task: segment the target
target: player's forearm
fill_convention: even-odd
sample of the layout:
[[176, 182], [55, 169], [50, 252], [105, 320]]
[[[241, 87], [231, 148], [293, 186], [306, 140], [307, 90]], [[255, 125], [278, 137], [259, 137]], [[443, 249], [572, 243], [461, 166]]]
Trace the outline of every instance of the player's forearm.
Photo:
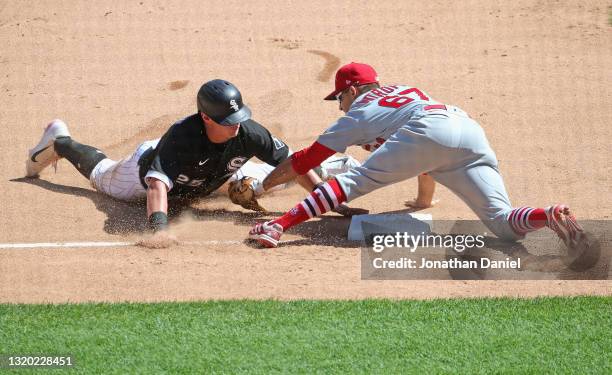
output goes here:
[[[299, 176], [307, 175], [312, 168], [319, 166], [322, 162], [335, 153], [335, 151], [315, 141], [311, 146], [294, 153], [287, 159], [277, 166], [275, 170], [270, 173], [264, 181], [263, 186], [265, 191], [280, 184], [289, 182]], [[314, 184], [320, 181], [313, 172], [308, 178], [314, 183], [311, 189], [314, 188]], [[300, 179], [298, 182], [305, 187], [311, 184], [305, 179]], [[301, 183], [306, 183], [306, 186]]]
[[263, 182], [263, 187], [266, 191], [278, 185], [291, 181], [299, 175], [294, 170], [291, 163], [291, 159], [289, 158], [282, 162], [267, 176]]
[[418, 176], [418, 194], [415, 202], [419, 205], [425, 206], [427, 207], [431, 205], [433, 199], [435, 188], [435, 181], [430, 175], [426, 174], [422, 174]]
[[153, 178], [151, 178], [148, 185], [147, 194], [147, 217], [151, 217], [152, 214], [156, 212], [161, 212], [167, 214], [168, 205], [167, 200], [167, 188], [165, 184], [161, 181]]
[[317, 184], [319, 184], [323, 182], [319, 176], [313, 171], [315, 170], [310, 170], [307, 174], [303, 175], [297, 177], [296, 180], [300, 185], [301, 186], [309, 192], [313, 191]]

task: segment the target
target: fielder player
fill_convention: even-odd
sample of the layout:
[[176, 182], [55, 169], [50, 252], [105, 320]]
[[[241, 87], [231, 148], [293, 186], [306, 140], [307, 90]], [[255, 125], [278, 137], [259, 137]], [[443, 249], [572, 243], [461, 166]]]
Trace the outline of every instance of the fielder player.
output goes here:
[[[26, 164], [26, 176], [35, 178], [45, 168], [63, 157], [71, 162], [84, 177], [88, 178], [95, 189], [119, 200], [130, 201], [146, 198], [148, 223], [155, 232], [162, 231], [168, 227], [167, 209], [169, 196], [188, 198], [203, 197], [218, 189], [254, 156], [274, 167], [288, 158], [290, 151], [285, 143], [272, 135], [261, 125], [251, 119], [251, 110], [243, 103], [241, 92], [230, 82], [216, 79], [202, 85], [197, 95], [197, 113], [177, 121], [161, 138], [143, 142], [132, 155], [117, 162], [110, 159], [97, 148], [79, 143], [72, 139], [65, 123], [58, 119], [48, 124], [39, 143], [30, 151]], [[261, 181], [272, 168], [263, 164], [250, 163], [243, 174], [254, 174], [262, 179], [252, 181], [252, 189], [262, 192]], [[309, 191], [322, 180], [312, 172], [297, 179]], [[352, 166], [355, 160], [345, 158], [345, 167]]]
[[581, 238], [583, 231], [566, 205], [558, 204], [543, 208], [524, 207], [512, 208], [498, 166], [496, 155], [490, 147], [483, 129], [461, 109], [437, 102], [421, 89], [404, 85], [387, 85], [381, 87], [375, 70], [367, 64], [351, 63], [340, 68], [336, 73], [335, 90], [324, 100], [338, 100], [340, 110], [346, 113], [335, 122], [309, 147], [295, 153], [287, 160], [281, 163], [263, 182], [264, 190], [306, 173], [336, 152], [343, 153], [349, 145], [358, 145], [374, 151], [364, 164], [339, 175], [318, 187], [304, 200], [278, 219], [255, 225], [248, 236], [265, 247], [276, 247], [283, 232], [304, 221], [327, 212], [343, 202], [347, 202], [385, 186], [419, 176], [419, 190], [428, 198], [419, 203], [429, 205], [436, 181], [447, 187], [463, 200], [495, 235], [503, 239], [516, 240], [523, 238], [526, 233], [546, 226], [555, 231], [568, 247], [574, 247]]

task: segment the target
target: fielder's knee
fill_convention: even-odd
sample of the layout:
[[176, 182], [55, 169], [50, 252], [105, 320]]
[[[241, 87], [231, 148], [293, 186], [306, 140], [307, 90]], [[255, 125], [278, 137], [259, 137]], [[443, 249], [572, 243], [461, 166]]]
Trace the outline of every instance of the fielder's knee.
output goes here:
[[69, 160], [82, 175], [89, 179], [92, 171], [99, 162], [107, 158], [105, 154], [96, 148], [88, 145], [81, 144], [75, 141], [70, 137], [58, 137], [54, 143], [54, 148], [58, 155]]

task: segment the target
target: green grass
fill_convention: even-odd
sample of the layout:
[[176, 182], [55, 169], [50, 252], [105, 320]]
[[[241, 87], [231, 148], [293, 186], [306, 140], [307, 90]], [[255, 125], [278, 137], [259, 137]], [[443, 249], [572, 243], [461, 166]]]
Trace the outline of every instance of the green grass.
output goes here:
[[234, 301], [186, 303], [134, 304], [28, 305], [0, 305], [0, 354], [35, 353], [61, 354], [70, 353], [75, 358], [76, 372], [149, 373], [229, 372], [350, 373], [472, 373], [476, 372], [517, 373], [612, 373], [612, 297], [580, 297], [576, 298], [503, 299], [411, 301], [369, 300], [363, 301]]

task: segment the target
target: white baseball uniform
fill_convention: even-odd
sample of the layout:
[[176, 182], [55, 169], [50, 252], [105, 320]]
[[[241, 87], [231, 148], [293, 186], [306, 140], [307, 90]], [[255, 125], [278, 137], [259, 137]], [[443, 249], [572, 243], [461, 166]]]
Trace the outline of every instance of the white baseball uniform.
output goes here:
[[108, 158], [99, 162], [92, 171], [90, 178], [91, 185], [98, 191], [120, 200], [129, 201], [140, 200], [146, 198], [146, 190], [140, 180], [138, 162], [143, 153], [152, 147], [156, 147], [160, 138], [154, 140], [146, 141], [139, 145], [134, 153], [127, 157], [119, 161], [115, 161]]

